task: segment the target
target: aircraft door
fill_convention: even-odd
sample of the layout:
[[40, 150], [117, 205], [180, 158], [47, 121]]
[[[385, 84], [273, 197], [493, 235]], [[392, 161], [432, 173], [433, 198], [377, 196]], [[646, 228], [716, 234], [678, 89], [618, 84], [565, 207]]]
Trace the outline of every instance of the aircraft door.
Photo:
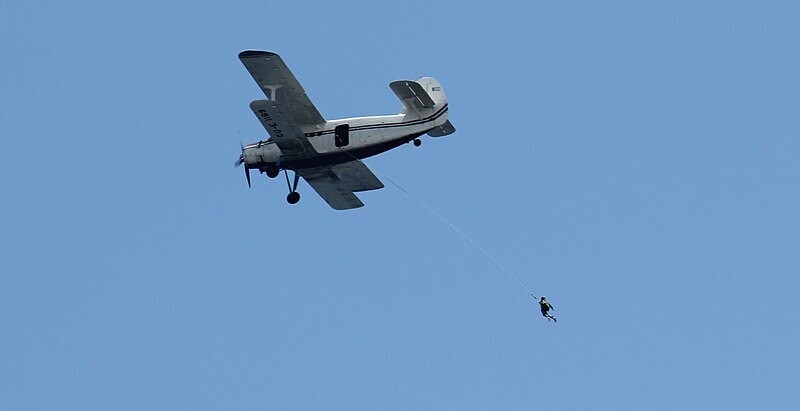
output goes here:
[[335, 127], [335, 147], [344, 147], [349, 145], [349, 124], [342, 124]]

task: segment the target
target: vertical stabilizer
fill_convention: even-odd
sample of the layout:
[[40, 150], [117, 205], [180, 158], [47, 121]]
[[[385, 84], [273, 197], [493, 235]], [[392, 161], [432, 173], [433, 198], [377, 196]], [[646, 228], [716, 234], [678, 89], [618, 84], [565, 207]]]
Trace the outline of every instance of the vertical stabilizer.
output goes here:
[[444, 90], [442, 86], [439, 81], [432, 77], [421, 77], [417, 82], [419, 83], [435, 103], [434, 107], [438, 108], [442, 105], [447, 103], [447, 98]]

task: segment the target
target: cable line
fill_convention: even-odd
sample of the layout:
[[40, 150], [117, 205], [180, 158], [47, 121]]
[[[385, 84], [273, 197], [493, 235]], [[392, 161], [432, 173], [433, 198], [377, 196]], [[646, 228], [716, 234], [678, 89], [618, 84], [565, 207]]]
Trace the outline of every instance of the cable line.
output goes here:
[[[495, 264], [522, 288], [526, 292], [535, 299], [536, 297], [532, 291], [527, 287], [523, 281], [504, 265], [487, 250], [479, 244], [463, 231], [421, 199], [407, 190], [388, 176], [372, 167], [372, 169], [384, 179], [389, 182], [394, 186], [447, 225], [454, 231], [480, 251]], [[342, 150], [357, 161], [361, 161], [346, 150]]]

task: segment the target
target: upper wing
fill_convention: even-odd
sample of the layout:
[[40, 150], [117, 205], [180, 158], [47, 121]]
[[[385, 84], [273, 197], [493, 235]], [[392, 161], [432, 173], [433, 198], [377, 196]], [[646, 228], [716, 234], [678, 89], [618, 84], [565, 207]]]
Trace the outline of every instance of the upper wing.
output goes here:
[[238, 55], [240, 59], [270, 101], [277, 101], [285, 105], [292, 113], [298, 125], [313, 125], [325, 123], [324, 119], [313, 105], [300, 84], [280, 57], [276, 53], [254, 50], [245, 50]]
[[353, 192], [378, 189], [384, 187], [374, 174], [360, 161], [352, 161], [333, 166], [300, 169], [296, 172], [302, 176], [317, 193], [334, 209], [339, 210], [358, 208], [364, 205]]
[[314, 149], [303, 132], [299, 127], [292, 112], [287, 109], [283, 104], [277, 101], [265, 100], [258, 100], [251, 102], [250, 107], [278, 146], [284, 156], [290, 159], [295, 156], [316, 153]]

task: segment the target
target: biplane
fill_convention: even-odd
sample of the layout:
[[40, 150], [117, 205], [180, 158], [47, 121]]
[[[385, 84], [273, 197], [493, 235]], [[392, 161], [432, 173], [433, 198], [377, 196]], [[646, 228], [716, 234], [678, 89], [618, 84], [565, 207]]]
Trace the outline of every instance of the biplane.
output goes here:
[[[278, 54], [266, 51], [246, 50], [238, 56], [267, 98], [250, 102], [250, 107], [269, 135], [268, 139], [243, 146], [236, 166], [243, 165], [248, 185], [251, 186], [251, 170], [257, 170], [273, 179], [284, 172], [289, 190], [287, 201], [292, 205], [301, 199], [296, 187], [301, 176], [333, 209], [340, 210], [358, 208], [364, 205], [354, 193], [383, 188], [383, 184], [361, 160], [382, 153], [410, 142], [417, 146], [421, 145], [420, 136], [440, 137], [454, 133], [455, 129], [448, 119], [448, 105], [445, 93], [440, 83], [432, 77], [422, 77], [415, 81], [401, 80], [391, 82], [389, 87], [404, 104], [399, 114], [326, 120], [315, 107], [298, 81]], [[289, 171], [294, 173], [292, 183], [289, 178]]]

